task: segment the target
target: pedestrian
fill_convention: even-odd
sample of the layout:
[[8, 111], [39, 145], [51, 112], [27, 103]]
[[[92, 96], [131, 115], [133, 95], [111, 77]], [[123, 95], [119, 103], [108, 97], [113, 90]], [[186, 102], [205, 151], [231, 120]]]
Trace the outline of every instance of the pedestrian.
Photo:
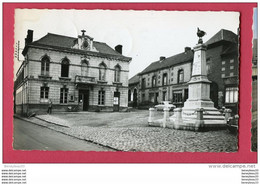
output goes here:
[[50, 99], [49, 102], [47, 113], [50, 114], [52, 113], [52, 101]]

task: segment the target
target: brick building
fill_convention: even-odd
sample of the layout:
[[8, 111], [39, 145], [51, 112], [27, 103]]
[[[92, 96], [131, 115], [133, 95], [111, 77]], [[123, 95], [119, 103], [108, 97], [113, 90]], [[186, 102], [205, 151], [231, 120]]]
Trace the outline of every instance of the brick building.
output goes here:
[[115, 46], [115, 51], [105, 43], [95, 41], [90, 36], [86, 35], [84, 29], [81, 35], [76, 38], [53, 34], [49, 33], [37, 41], [33, 41], [33, 31], [29, 29], [25, 42], [25, 47], [22, 53], [25, 58], [16, 75], [16, 79], [14, 89], [14, 94], [15, 112], [21, 114], [27, 114], [33, 112], [38, 113], [47, 112], [48, 102], [52, 101], [54, 111], [80, 110], [87, 111], [118, 111], [127, 108], [128, 104], [128, 77], [130, 57], [126, 57], [122, 55], [122, 45]]
[[[142, 105], [148, 102], [155, 104], [162, 101], [170, 101], [178, 107], [182, 107], [188, 96], [188, 83], [191, 77], [194, 53], [192, 49], [187, 46], [182, 53], [167, 58], [161, 56], [159, 60], [152, 63], [140, 73], [138, 74], [139, 78], [139, 83], [138, 104]], [[207, 49], [206, 53], [207, 75], [208, 79], [212, 82], [210, 90], [210, 97], [214, 103], [215, 107], [229, 106], [234, 107], [234, 110], [237, 111], [238, 93], [238, 49], [238, 36], [230, 31], [222, 29], [206, 42]]]

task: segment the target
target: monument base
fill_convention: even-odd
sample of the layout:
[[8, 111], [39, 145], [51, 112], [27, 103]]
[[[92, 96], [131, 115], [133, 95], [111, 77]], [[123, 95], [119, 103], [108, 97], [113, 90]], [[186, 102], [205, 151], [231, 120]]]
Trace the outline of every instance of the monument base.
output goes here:
[[[225, 117], [215, 108], [210, 105], [214, 103], [210, 101], [208, 102], [200, 101], [202, 102], [195, 102], [197, 103], [204, 104], [203, 106], [193, 108], [191, 108], [195, 106], [186, 106], [186, 108], [182, 108], [181, 112], [178, 112], [169, 118], [170, 119], [170, 123], [169, 127], [171, 127], [177, 129], [186, 129], [195, 130], [207, 128], [215, 128], [213, 129], [220, 128], [226, 128], [227, 123]], [[198, 118], [198, 109], [201, 109], [202, 117], [204, 118]], [[182, 113], [179, 116], [178, 113]]]

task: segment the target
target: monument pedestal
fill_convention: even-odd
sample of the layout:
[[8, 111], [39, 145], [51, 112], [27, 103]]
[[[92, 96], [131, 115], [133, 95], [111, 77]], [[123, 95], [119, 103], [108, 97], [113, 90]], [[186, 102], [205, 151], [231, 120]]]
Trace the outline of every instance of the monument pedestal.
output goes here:
[[[184, 103], [184, 107], [182, 109], [182, 121], [179, 121], [176, 114], [169, 118], [175, 125], [175, 127], [186, 129], [192, 129], [199, 126], [202, 127], [221, 127], [226, 126], [226, 121], [224, 116], [215, 108], [213, 103], [210, 98], [210, 82], [207, 78], [206, 67], [206, 46], [202, 44], [197, 44], [194, 48], [194, 55], [192, 75], [191, 80], [188, 82], [189, 86], [189, 92], [187, 101]], [[203, 119], [203, 124], [198, 125], [198, 119], [197, 112], [198, 114], [198, 109], [203, 111], [202, 115]]]

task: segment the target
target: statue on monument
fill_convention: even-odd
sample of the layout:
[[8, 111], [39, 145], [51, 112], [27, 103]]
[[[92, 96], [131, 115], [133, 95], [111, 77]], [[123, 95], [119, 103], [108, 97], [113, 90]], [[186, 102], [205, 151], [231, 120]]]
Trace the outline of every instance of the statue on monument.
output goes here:
[[199, 38], [199, 39], [198, 43], [201, 44], [203, 43], [202, 37], [207, 33], [203, 31], [198, 28], [197, 29], [197, 35]]

